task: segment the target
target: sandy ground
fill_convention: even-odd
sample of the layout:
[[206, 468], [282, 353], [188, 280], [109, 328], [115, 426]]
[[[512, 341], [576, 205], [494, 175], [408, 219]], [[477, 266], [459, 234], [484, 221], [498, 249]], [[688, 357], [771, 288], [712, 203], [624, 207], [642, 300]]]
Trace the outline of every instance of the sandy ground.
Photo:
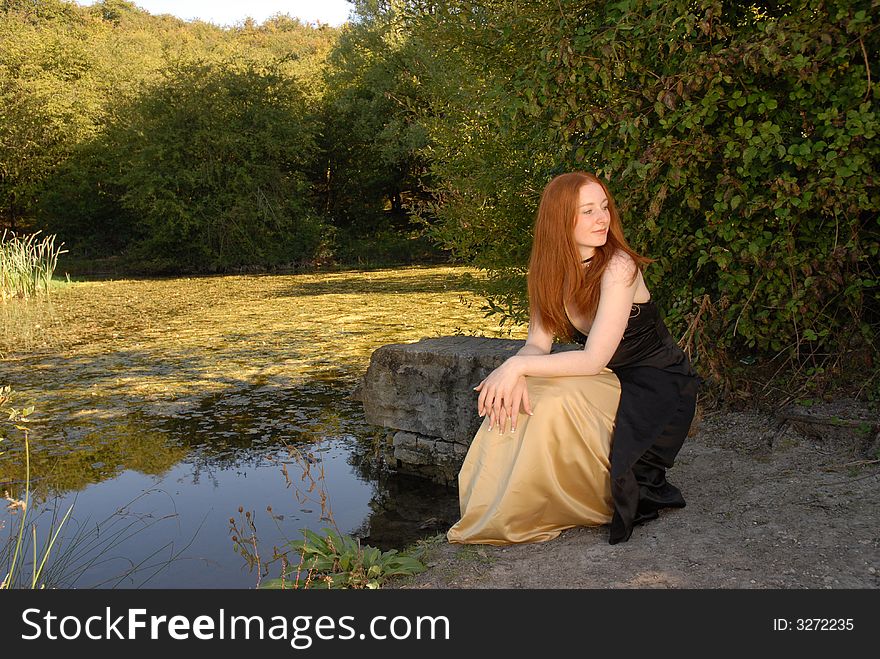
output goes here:
[[[722, 411], [704, 415], [696, 424], [668, 478], [682, 489], [689, 504], [684, 509], [667, 511], [658, 519], [636, 529], [630, 542], [612, 546], [607, 543], [607, 527], [574, 528], [549, 542], [502, 547], [449, 545], [441, 535], [426, 544], [427, 572], [386, 585], [393, 588], [871, 588], [880, 587], [880, 439], [877, 406], [845, 400], [771, 413]], [[801, 421], [798, 417], [812, 417], [822, 422]]]

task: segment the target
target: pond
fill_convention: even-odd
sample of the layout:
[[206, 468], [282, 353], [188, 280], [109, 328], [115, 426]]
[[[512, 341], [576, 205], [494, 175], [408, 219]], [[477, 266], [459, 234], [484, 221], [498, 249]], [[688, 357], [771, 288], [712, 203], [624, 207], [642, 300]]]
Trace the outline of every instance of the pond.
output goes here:
[[[368, 366], [371, 351], [385, 344], [459, 333], [524, 338], [525, 327], [501, 330], [480, 308], [477, 271], [455, 266], [272, 276], [241, 276], [80, 282], [59, 286], [49, 302], [13, 301], [1, 307], [0, 384], [13, 387], [16, 407], [35, 406], [29, 425], [32, 499], [39, 503], [38, 532], [43, 533], [73, 505], [60, 545], [53, 548], [53, 576], [62, 587], [249, 588], [256, 586], [261, 570], [249, 568], [242, 554], [259, 554], [261, 563], [272, 561], [273, 548], [302, 537], [300, 529], [332, 526], [383, 549], [398, 548], [443, 531], [457, 518], [457, 493], [451, 488], [393, 474], [378, 466], [372, 447], [384, 431], [365, 422], [361, 405], [349, 397]], [[0, 512], [0, 539], [5, 540], [20, 520], [18, 502], [24, 497], [25, 459], [22, 442], [6, 441], [0, 448], [0, 487], [6, 501]], [[277, 576], [278, 563], [268, 566], [269, 577]]]

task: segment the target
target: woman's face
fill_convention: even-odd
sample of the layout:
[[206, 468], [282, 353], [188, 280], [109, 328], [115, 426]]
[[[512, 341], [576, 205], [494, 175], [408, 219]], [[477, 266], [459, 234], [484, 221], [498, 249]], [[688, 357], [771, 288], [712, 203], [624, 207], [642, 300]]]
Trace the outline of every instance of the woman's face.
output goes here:
[[596, 247], [606, 244], [610, 220], [610, 214], [608, 208], [608, 199], [602, 186], [591, 181], [580, 188], [574, 228], [574, 237], [575, 243], [582, 259], [592, 257]]

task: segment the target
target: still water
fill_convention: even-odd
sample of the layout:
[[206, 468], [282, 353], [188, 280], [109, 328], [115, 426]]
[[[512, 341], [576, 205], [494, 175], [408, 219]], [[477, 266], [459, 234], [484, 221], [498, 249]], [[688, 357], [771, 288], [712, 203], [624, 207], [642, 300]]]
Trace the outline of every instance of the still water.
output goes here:
[[[365, 423], [361, 405], [349, 397], [369, 363], [370, 353], [381, 345], [455, 333], [523, 338], [526, 328], [500, 329], [484, 316], [476, 291], [478, 273], [466, 268], [436, 267], [280, 276], [246, 276], [82, 282], [59, 287], [49, 302], [9, 303], [0, 308], [0, 384], [13, 387], [15, 407], [35, 406], [30, 427], [32, 499], [42, 512], [34, 518], [39, 535], [72, 505], [71, 519], [65, 525], [49, 573], [62, 587], [250, 588], [258, 584], [260, 569], [250, 568], [232, 539], [233, 534], [265, 564], [286, 541], [302, 538], [300, 529], [332, 526], [383, 549], [398, 548], [445, 530], [457, 517], [457, 495], [454, 489], [388, 473], [377, 466], [372, 447], [383, 431]], [[0, 502], [0, 543], [18, 526], [26, 463], [22, 443], [12, 437], [0, 445]], [[280, 564], [270, 563], [262, 572], [277, 577]]]

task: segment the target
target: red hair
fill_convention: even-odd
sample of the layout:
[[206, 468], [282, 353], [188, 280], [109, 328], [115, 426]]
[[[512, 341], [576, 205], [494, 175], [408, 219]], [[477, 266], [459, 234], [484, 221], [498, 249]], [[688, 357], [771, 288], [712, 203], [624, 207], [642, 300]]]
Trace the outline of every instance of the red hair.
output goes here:
[[[604, 183], [592, 173], [572, 172], [557, 176], [548, 183], [543, 192], [537, 213], [528, 276], [528, 291], [532, 317], [537, 312], [544, 328], [560, 338], [571, 339], [575, 329], [565, 313], [564, 300], [569, 300], [571, 305], [589, 318], [594, 317], [599, 303], [601, 277], [615, 252], [621, 250], [631, 257], [639, 269], [653, 261], [636, 253], [629, 245], [624, 236], [619, 216], [612, 197]], [[574, 239], [574, 232], [580, 188], [590, 183], [598, 183], [607, 195], [610, 220], [606, 243], [597, 247], [588, 268], [584, 267]]]

